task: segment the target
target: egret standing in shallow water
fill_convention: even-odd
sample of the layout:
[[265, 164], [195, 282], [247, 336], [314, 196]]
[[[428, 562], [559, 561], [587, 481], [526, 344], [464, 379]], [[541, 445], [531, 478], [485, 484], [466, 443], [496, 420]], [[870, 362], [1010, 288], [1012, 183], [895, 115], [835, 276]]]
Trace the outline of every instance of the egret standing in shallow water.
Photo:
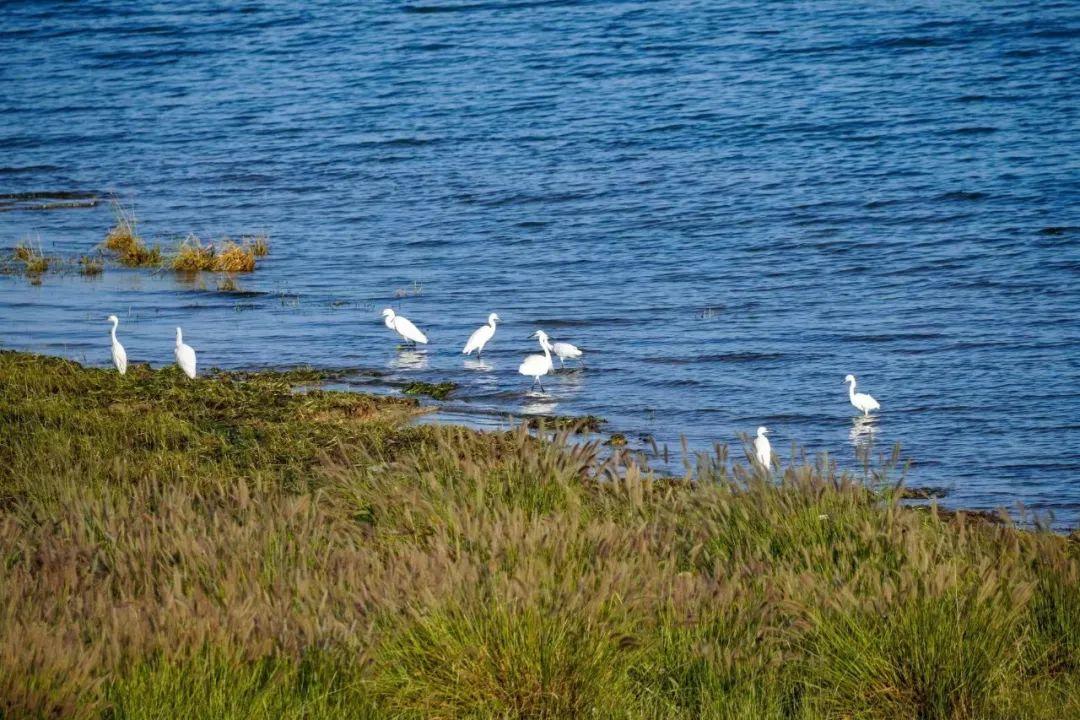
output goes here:
[[394, 310], [387, 308], [382, 311], [385, 325], [389, 328], [393, 330], [404, 339], [413, 343], [427, 344], [428, 340], [425, 334], [418, 329], [413, 323], [406, 318], [395, 314]]
[[755, 453], [757, 462], [762, 466], [767, 469], [771, 468], [772, 460], [772, 454], [770, 441], [765, 437], [768, 430], [764, 425], [757, 428], [757, 435], [754, 442]]
[[121, 375], [126, 374], [127, 362], [126, 351], [117, 338], [116, 333], [119, 322], [118, 317], [114, 315], [109, 315], [107, 321], [112, 323], [111, 336], [111, 343], [112, 357], [114, 364]]
[[572, 344], [563, 342], [549, 343], [546, 333], [540, 346], [560, 358], [560, 367], [564, 367], [563, 359], [573, 359], [581, 357], [582, 351]]
[[541, 346], [544, 351], [544, 355], [536, 354], [527, 356], [519, 367], [519, 374], [534, 377], [534, 385], [539, 384], [541, 392], [545, 392], [539, 378], [553, 370], [548, 337], [541, 329], [532, 336], [538, 338]]
[[560, 360], [560, 368], [564, 367], [564, 360], [569, 359], [579, 359], [582, 355], [582, 351], [572, 344], [564, 342], [556, 342], [551, 345], [551, 350]]
[[478, 356], [482, 358], [482, 351], [484, 346], [492, 339], [496, 329], [496, 323], [500, 321], [499, 316], [494, 312], [489, 314], [487, 324], [482, 326], [472, 333], [467, 342], [462, 352], [467, 355], [471, 354], [476, 349]]
[[880, 409], [879, 403], [869, 394], [855, 392], [856, 383], [856, 379], [852, 374], [848, 374], [843, 381], [849, 384], [849, 396], [851, 404], [857, 409], [863, 412], [864, 416], [868, 416], [870, 411]]
[[178, 365], [189, 378], [195, 379], [196, 375], [196, 355], [194, 349], [183, 342], [181, 327], [176, 327], [176, 344], [174, 354]]

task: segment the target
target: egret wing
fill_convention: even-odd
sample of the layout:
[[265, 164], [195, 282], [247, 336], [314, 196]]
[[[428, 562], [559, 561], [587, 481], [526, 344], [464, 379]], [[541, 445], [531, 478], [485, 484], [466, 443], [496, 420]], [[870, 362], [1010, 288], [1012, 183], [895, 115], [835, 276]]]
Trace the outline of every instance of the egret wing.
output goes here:
[[475, 350], [480, 349], [490, 338], [490, 333], [486, 332], [491, 330], [490, 326], [484, 325], [471, 334], [463, 350], [463, 354], [470, 354]]
[[582, 351], [572, 344], [564, 342], [558, 342], [553, 345], [553, 351], [559, 356], [563, 358], [577, 358], [582, 355]]
[[176, 348], [175, 354], [178, 364], [185, 374], [193, 380], [196, 376], [196, 364], [197, 364], [195, 351], [189, 346], [185, 344]]
[[417, 343], [426, 344], [428, 340], [425, 334], [418, 329], [411, 321], [404, 317], [400, 316], [396, 316], [394, 320], [395, 326], [395, 330], [406, 339]]
[[122, 375], [126, 373], [127, 361], [126, 351], [120, 343], [118, 342], [113, 344], [112, 353], [114, 364]]
[[546, 374], [550, 366], [548, 358], [545, 355], [535, 354], [526, 357], [519, 367], [519, 374], [535, 377]]

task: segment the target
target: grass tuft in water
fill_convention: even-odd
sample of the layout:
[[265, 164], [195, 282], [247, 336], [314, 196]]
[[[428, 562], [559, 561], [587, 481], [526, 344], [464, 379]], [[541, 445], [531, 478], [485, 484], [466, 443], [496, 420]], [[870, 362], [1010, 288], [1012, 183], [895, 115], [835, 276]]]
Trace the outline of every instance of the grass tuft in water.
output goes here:
[[22, 264], [22, 270], [25, 275], [30, 276], [39, 276], [48, 271], [52, 260], [44, 254], [40, 248], [35, 248], [29, 243], [24, 243], [17, 246], [13, 252], [13, 259]]
[[171, 262], [171, 266], [174, 271], [191, 273], [203, 271], [213, 271], [215, 266], [215, 248], [210, 244], [203, 245], [197, 236], [190, 234], [179, 247]]
[[130, 267], [159, 267], [162, 263], [162, 256], [160, 248], [147, 246], [139, 235], [137, 229], [137, 220], [133, 209], [126, 209], [115, 200], [112, 205], [115, 219], [114, 225], [108, 232], [103, 243], [104, 248], [114, 253], [121, 264]]
[[104, 270], [104, 266], [103, 262], [100, 258], [88, 256], [83, 256], [78, 262], [80, 274], [86, 276], [94, 276], [102, 274]]
[[256, 257], [260, 254], [257, 245], [253, 243], [239, 244], [226, 239], [216, 246], [210, 242], [203, 244], [195, 235], [190, 235], [180, 246], [171, 262], [172, 270], [190, 273], [205, 271], [233, 273], [245, 273], [254, 271], [256, 267]]
[[220, 272], [253, 272], [256, 265], [256, 256], [253, 245], [242, 245], [226, 240], [216, 251], [214, 269]]

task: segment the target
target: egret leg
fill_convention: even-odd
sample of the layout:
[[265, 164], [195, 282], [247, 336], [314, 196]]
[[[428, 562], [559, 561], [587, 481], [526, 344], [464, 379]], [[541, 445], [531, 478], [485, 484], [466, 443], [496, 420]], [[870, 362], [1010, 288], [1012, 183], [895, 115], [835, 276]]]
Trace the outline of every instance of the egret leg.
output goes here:
[[537, 384], [539, 384], [540, 390], [542, 393], [546, 392], [543, 387], [542, 382], [541, 383], [538, 377], [537, 379]]

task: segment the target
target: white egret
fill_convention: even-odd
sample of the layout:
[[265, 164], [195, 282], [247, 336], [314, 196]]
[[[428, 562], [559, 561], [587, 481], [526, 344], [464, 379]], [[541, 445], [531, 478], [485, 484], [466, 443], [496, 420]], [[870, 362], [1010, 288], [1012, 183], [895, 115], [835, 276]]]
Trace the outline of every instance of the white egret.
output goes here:
[[428, 340], [425, 334], [418, 329], [413, 323], [403, 316], [396, 315], [392, 309], [387, 308], [382, 311], [382, 315], [386, 326], [394, 331], [406, 340], [414, 343], [427, 344]]
[[560, 359], [560, 367], [564, 367], [564, 360], [569, 359], [579, 359], [582, 355], [582, 351], [572, 344], [564, 342], [555, 342], [551, 347], [552, 352]]
[[553, 368], [547, 334], [539, 330], [532, 336], [539, 339], [540, 345], [544, 351], [544, 355], [536, 354], [527, 356], [519, 367], [519, 373], [526, 376], [534, 377], [534, 385], [539, 384], [541, 392], [545, 392], [539, 378], [553, 370]]
[[870, 411], [880, 409], [879, 403], [869, 394], [855, 392], [856, 383], [856, 379], [853, 375], [849, 374], [844, 379], [844, 383], [849, 383], [849, 396], [851, 404], [857, 409], [863, 412], [864, 416], [868, 416]]
[[121, 375], [126, 374], [127, 362], [126, 351], [117, 338], [116, 333], [119, 322], [118, 317], [114, 315], [109, 315], [107, 321], [112, 323], [111, 336], [111, 343], [112, 357], [114, 364]]
[[560, 367], [564, 367], [563, 360], [578, 358], [582, 355], [582, 351], [572, 344], [561, 342], [551, 343], [547, 341], [547, 336], [545, 335], [545, 340], [541, 342], [541, 347], [559, 357], [560, 361]]
[[196, 378], [196, 355], [194, 349], [183, 342], [181, 327], [176, 327], [176, 344], [174, 352], [177, 364], [188, 377], [192, 379]]
[[772, 454], [770, 441], [766, 438], [766, 433], [770, 431], [764, 426], [757, 427], [757, 435], [754, 442], [755, 453], [757, 462], [767, 469], [771, 467], [772, 461]]
[[474, 350], [477, 351], [478, 357], [482, 357], [482, 351], [484, 346], [492, 339], [496, 329], [496, 323], [500, 321], [499, 316], [494, 312], [489, 314], [487, 323], [476, 330], [471, 334], [462, 352], [467, 355], [471, 354]]

